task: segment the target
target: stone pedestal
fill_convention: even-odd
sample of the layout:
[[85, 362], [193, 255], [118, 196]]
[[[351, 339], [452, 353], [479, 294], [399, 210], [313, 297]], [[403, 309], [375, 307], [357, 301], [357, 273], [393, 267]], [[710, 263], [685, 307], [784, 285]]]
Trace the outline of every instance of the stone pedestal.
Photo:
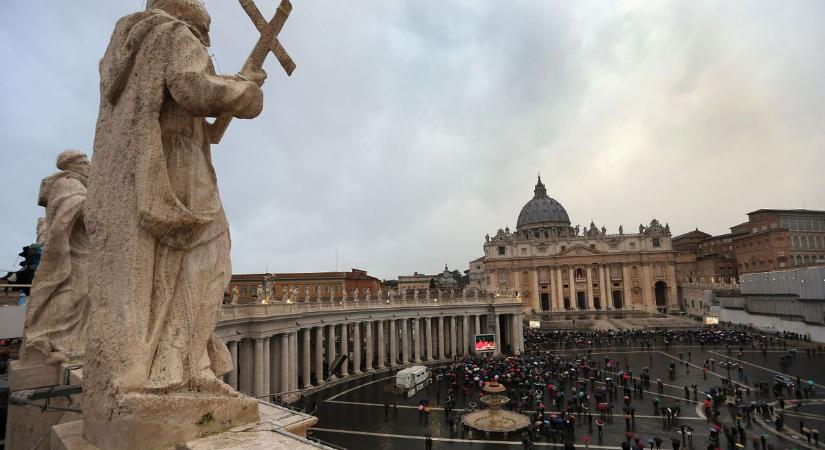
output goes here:
[[[273, 405], [261, 402], [256, 410], [256, 415], [260, 413], [260, 420], [206, 436], [177, 444], [174, 448], [178, 450], [230, 450], [253, 449], [272, 450], [293, 449], [302, 450], [319, 448], [303, 438], [307, 429], [316, 423], [318, 418]], [[83, 420], [53, 426], [50, 438], [52, 450], [100, 450], [100, 448], [91, 444], [83, 438]], [[150, 449], [143, 439], [131, 443], [136, 446], [130, 448]], [[144, 438], [149, 436], [143, 435], [139, 437]], [[112, 437], [117, 437], [114, 432]]]
[[85, 436], [103, 450], [157, 449], [169, 447], [177, 444], [224, 431], [245, 424], [259, 421], [258, 401], [249, 397], [230, 397], [191, 393], [158, 395], [133, 393], [124, 395], [120, 399], [122, 410], [119, 416], [97, 423], [87, 417], [84, 419]]
[[[6, 449], [13, 450], [29, 450], [36, 447], [41, 442], [48, 442], [49, 429], [56, 424], [80, 419], [80, 414], [68, 411], [44, 411], [38, 406], [23, 406], [9, 404], [8, 417], [6, 427]], [[10, 392], [21, 390], [82, 383], [82, 373], [78, 370], [68, 370], [69, 365], [48, 364], [42, 363], [24, 365], [21, 361], [11, 361], [9, 372]], [[49, 400], [49, 404], [58, 407], [69, 407], [80, 408], [82, 403], [82, 395], [77, 395], [72, 398], [71, 404], [66, 398], [54, 398]], [[35, 403], [43, 404], [45, 400], [39, 400]], [[36, 448], [49, 448], [42, 445]]]

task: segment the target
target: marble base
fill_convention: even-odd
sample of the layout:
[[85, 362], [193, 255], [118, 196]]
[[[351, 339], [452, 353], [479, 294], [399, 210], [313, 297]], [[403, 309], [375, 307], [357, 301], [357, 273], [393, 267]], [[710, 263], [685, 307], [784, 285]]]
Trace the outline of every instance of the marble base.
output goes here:
[[122, 396], [120, 403], [122, 413], [110, 420], [97, 420], [84, 417], [84, 435], [89, 442], [95, 444], [103, 450], [160, 449], [201, 437], [221, 432], [240, 425], [259, 421], [258, 401], [248, 397], [227, 397], [193, 393], [165, 395], [141, 394], [132, 393]]
[[[297, 413], [288, 409], [265, 403], [259, 403], [258, 411], [260, 420], [182, 443], [166, 446], [178, 450], [250, 450], [254, 449], [271, 450], [306, 450], [320, 448], [302, 437], [308, 428], [317, 423], [317, 418], [305, 414]], [[51, 435], [51, 450], [101, 450], [101, 448], [89, 443], [83, 436], [84, 421], [80, 420], [52, 427]], [[132, 443], [133, 447], [122, 448], [146, 449], [153, 448], [145, 445], [145, 439]]]

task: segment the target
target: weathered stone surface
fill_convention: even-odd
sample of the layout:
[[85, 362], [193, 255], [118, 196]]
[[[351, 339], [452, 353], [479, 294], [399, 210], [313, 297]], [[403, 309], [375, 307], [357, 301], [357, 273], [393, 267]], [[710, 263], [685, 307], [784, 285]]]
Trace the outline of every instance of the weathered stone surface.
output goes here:
[[22, 360], [25, 365], [35, 366], [45, 362], [58, 364], [68, 359], [79, 359], [85, 350], [85, 327], [88, 314], [88, 264], [90, 256], [90, 247], [83, 216], [83, 210], [86, 198], [89, 163], [85, 154], [75, 151], [61, 152], [57, 159], [57, 166], [60, 171], [44, 179], [41, 183], [38, 204], [46, 208], [46, 216], [38, 225], [40, 238], [43, 242], [43, 253], [33, 281], [29, 300], [24, 334], [26, 343]]
[[[213, 333], [222, 299], [231, 274], [229, 230], [219, 196], [210, 150], [210, 125], [204, 117], [232, 116], [240, 118], [255, 118], [262, 109], [263, 93], [256, 82], [216, 74], [206, 49], [210, 17], [200, 1], [193, 0], [150, 0], [147, 10], [124, 17], [117, 24], [100, 66], [101, 96], [86, 210], [86, 221], [93, 247], [85, 384], [84, 435], [89, 442], [105, 450], [135, 448], [186, 441], [208, 431], [256, 420], [258, 409], [217, 378], [232, 368], [227, 348]], [[207, 426], [194, 425], [209, 413], [215, 419]]]

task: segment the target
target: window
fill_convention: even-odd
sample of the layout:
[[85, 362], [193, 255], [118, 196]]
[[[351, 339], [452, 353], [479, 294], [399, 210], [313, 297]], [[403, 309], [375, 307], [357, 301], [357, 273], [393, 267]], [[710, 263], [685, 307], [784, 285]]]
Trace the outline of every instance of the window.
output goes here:
[[660, 238], [653, 238], [653, 247], [661, 247]]
[[502, 283], [506, 283], [508, 280], [508, 272], [503, 270], [498, 272], [498, 280], [500, 284]]
[[590, 244], [590, 248], [593, 249], [597, 248], [596, 247], [595, 244]]
[[527, 248], [521, 248], [521, 253], [522, 255], [526, 255], [527, 253]]
[[658, 264], [655, 267], [655, 276], [658, 277], [663, 277], [664, 275], [664, 269], [662, 265]]
[[610, 242], [609, 245], [609, 249], [612, 250], [616, 250], [619, 248], [619, 244], [616, 242]]
[[499, 246], [498, 249], [498, 255], [505, 255], [506, 251], [506, 248], [503, 246]]
[[560, 251], [562, 251], [562, 252], [566, 250], [566, 246], [565, 245], [561, 245], [563, 246], [560, 246]]
[[634, 242], [632, 242], [628, 245], [630, 245], [630, 249], [636, 249], [636, 243]]

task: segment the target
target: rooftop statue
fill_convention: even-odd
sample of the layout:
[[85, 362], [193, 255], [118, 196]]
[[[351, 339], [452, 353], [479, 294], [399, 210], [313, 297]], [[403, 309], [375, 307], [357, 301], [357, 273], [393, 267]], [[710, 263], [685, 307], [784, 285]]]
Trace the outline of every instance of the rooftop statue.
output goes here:
[[[232, 368], [228, 349], [213, 332], [224, 291], [231, 277], [229, 228], [219, 196], [209, 143], [217, 143], [231, 118], [254, 119], [263, 108], [263, 60], [277, 42], [275, 37], [291, 7], [285, 0], [263, 32], [240, 76], [217, 75], [208, 54], [210, 17], [201, 0], [149, 0], [146, 10], [123, 17], [117, 22], [100, 65], [100, 101], [85, 216], [94, 254], [90, 267], [88, 339], [84, 375], [84, 438], [102, 450], [164, 447], [258, 419], [257, 400], [242, 397], [219, 378]], [[250, 1], [242, 2], [245, 8], [254, 7]], [[205, 118], [217, 117], [215, 125]]]
[[45, 178], [41, 183], [38, 204], [46, 208], [46, 218], [40, 223], [42, 227], [43, 253], [33, 281], [28, 304], [25, 328], [26, 346], [23, 359], [26, 363], [38, 361], [57, 363], [81, 357], [85, 349], [85, 333], [89, 307], [88, 300], [88, 265], [90, 257], [90, 244], [84, 221], [83, 210], [86, 199], [89, 170], [89, 162], [85, 154], [77, 151], [64, 151], [57, 157], [57, 167], [60, 171]]

